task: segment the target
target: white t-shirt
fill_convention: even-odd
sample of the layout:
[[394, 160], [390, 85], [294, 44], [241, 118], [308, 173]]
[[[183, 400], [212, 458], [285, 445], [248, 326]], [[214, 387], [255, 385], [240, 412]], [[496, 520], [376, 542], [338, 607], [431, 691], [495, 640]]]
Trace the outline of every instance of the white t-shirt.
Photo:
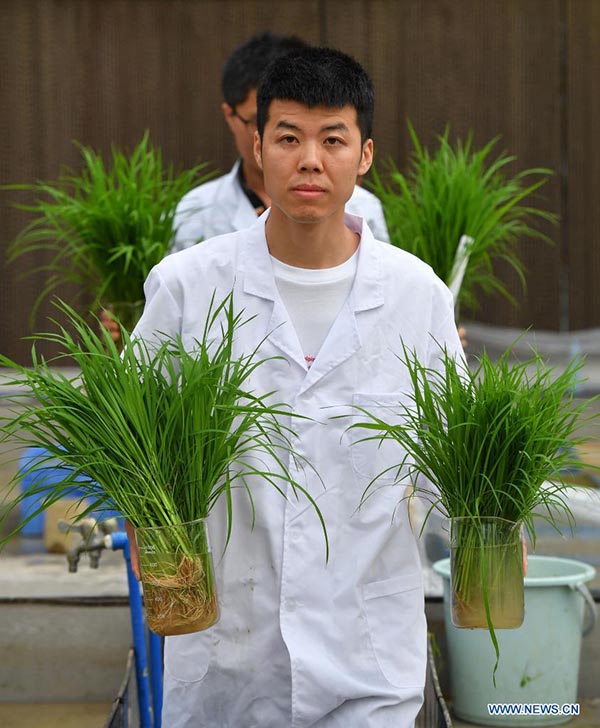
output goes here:
[[271, 256], [275, 281], [284, 305], [295, 329], [309, 368], [316, 357], [331, 327], [342, 307], [352, 287], [357, 268], [358, 250], [347, 261], [335, 267], [324, 269], [310, 269], [300, 268], [286, 264]]

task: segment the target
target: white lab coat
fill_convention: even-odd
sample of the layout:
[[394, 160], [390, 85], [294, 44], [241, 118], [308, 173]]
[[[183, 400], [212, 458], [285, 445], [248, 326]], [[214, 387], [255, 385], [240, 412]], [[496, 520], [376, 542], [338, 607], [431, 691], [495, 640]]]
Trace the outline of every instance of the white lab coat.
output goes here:
[[260, 357], [279, 357], [256, 370], [251, 387], [257, 391], [277, 390], [276, 401], [287, 402], [295, 411], [312, 419], [294, 421], [294, 446], [319, 472], [291, 463], [290, 468], [317, 501], [327, 524], [331, 553], [326, 564], [323, 534], [315, 512], [305, 499], [285, 498], [262, 482], [252, 482], [257, 522], [251, 530], [252, 510], [242, 490], [234, 495], [234, 533], [223, 557], [225, 505], [219, 502], [209, 519], [221, 606], [221, 622], [202, 633], [166, 638], [163, 726], [176, 728], [410, 728], [422, 702], [426, 659], [426, 627], [421, 568], [415, 539], [408, 522], [403, 485], [392, 486], [389, 476], [359, 510], [360, 499], [371, 478], [403, 457], [394, 445], [365, 442], [349, 446], [362, 435], [346, 432], [353, 419], [331, 419], [358, 405], [389, 415], [411, 387], [399, 358], [402, 339], [428, 365], [435, 366], [437, 349], [432, 337], [460, 353], [450, 292], [423, 262], [403, 251], [376, 241], [362, 220], [346, 215], [346, 225], [362, 233], [355, 283], [310, 370], [276, 288], [264, 232], [266, 212], [250, 229], [222, 236], [165, 258], [151, 273], [146, 284], [146, 307], [135, 334], [149, 339], [158, 331], [181, 336], [190, 345], [201, 336], [210, 298], [215, 289], [219, 301], [233, 289], [236, 308], [255, 318], [237, 332], [236, 353], [252, 351], [260, 341]]
[[[177, 208], [174, 220], [175, 233], [172, 251], [179, 251], [191, 246], [202, 240], [248, 228], [256, 222], [257, 217], [254, 209], [243, 190], [238, 179], [239, 159], [229, 173], [199, 186], [187, 193], [180, 202]], [[390, 242], [381, 204], [378, 198], [360, 186], [356, 186], [352, 196], [346, 205], [346, 212], [364, 218], [376, 239]]]

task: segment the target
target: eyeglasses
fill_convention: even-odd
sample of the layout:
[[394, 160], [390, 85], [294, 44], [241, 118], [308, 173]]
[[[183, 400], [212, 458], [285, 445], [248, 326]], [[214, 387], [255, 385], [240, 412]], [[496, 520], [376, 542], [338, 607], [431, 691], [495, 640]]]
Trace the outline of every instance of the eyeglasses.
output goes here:
[[240, 115], [234, 107], [232, 107], [232, 116], [237, 117], [243, 124], [248, 131], [253, 131], [257, 129], [257, 121], [256, 117], [249, 119], [247, 119]]

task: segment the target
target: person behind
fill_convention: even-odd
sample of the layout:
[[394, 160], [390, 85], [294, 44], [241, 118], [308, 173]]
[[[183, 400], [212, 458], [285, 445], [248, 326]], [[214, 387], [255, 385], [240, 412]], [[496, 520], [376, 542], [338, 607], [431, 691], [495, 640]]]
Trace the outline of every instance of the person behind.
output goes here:
[[[229, 173], [199, 186], [185, 195], [178, 207], [174, 222], [175, 232], [173, 250], [181, 250], [204, 239], [248, 227], [271, 203], [265, 187], [262, 170], [254, 158], [253, 143], [257, 117], [256, 91], [260, 78], [269, 63], [289, 53], [309, 47], [297, 37], [276, 35], [268, 32], [253, 36], [234, 50], [225, 63], [222, 76], [222, 91], [224, 100], [221, 109], [234, 141], [239, 157]], [[380, 201], [373, 194], [357, 185], [347, 205], [347, 210], [365, 218], [377, 239], [388, 241], [388, 234]]]
[[[270, 392], [304, 418], [290, 421], [292, 445], [311, 467], [290, 461], [289, 468], [318, 504], [327, 525], [330, 547], [328, 563], [319, 521], [306, 500], [283, 499], [257, 477], [249, 477], [255, 512], [240, 489], [233, 492], [233, 532], [224, 553], [227, 503], [218, 502], [208, 518], [221, 604], [221, 621], [204, 632], [166, 638], [163, 726], [182, 728], [411, 728], [422, 702], [426, 662], [426, 626], [422, 577], [416, 540], [409, 523], [405, 494], [406, 480], [396, 482], [391, 469], [378, 481], [379, 487], [358, 507], [372, 478], [403, 459], [392, 444], [367, 440], [347, 427], [359, 416], [356, 405], [389, 417], [399, 402], [410, 403], [411, 383], [401, 357], [403, 344], [415, 352], [424, 366], [439, 368], [439, 344], [461, 356], [450, 291], [420, 259], [376, 239], [363, 219], [344, 212], [358, 176], [367, 173], [373, 159], [372, 122], [374, 99], [372, 80], [353, 58], [332, 49], [304, 48], [269, 65], [258, 91], [254, 159], [262, 174], [270, 208], [248, 229], [226, 234], [166, 257], [151, 273], [146, 283], [146, 307], [133, 337], [181, 336], [190, 350], [201, 336], [209, 307], [233, 291], [235, 307], [250, 320], [237, 333], [234, 356], [254, 351], [268, 361], [253, 372], [252, 391]], [[277, 462], [260, 464], [278, 473]]]
[[[234, 141], [239, 157], [229, 173], [195, 188], [185, 195], [175, 211], [172, 251], [182, 250], [206, 238], [242, 229], [251, 225], [270, 203], [264, 184], [262, 171], [256, 162], [253, 150], [254, 133], [256, 129], [256, 91], [260, 77], [270, 62], [288, 54], [309, 47], [304, 41], [294, 36], [284, 36], [265, 32], [251, 37], [233, 51], [224, 65], [221, 84], [224, 100], [221, 109]], [[365, 218], [375, 236], [380, 240], [389, 241], [388, 234], [380, 201], [365, 189], [357, 185], [348, 204], [348, 211]], [[101, 325], [109, 331], [114, 341], [120, 342], [119, 326], [109, 312], [102, 310], [99, 315]]]

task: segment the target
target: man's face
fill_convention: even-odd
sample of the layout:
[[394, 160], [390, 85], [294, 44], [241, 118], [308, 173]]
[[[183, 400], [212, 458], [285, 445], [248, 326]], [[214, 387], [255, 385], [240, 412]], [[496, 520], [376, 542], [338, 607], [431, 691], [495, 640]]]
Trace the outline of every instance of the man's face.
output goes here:
[[358, 176], [366, 174], [372, 163], [373, 145], [370, 139], [363, 144], [357, 121], [356, 109], [351, 105], [340, 109], [325, 107], [309, 108], [303, 104], [291, 101], [275, 100], [270, 105], [262, 140], [255, 133], [254, 148], [256, 163], [263, 169], [265, 190], [271, 200], [273, 208], [278, 208], [289, 218], [299, 222], [316, 223], [343, 209], [352, 194]]
[[258, 171], [253, 151], [254, 132], [256, 131], [256, 116], [257, 112], [256, 89], [252, 89], [249, 93], [246, 99], [241, 103], [234, 107], [224, 102], [222, 105], [222, 110], [226, 121], [232, 133], [238, 153], [244, 164], [244, 169]]

